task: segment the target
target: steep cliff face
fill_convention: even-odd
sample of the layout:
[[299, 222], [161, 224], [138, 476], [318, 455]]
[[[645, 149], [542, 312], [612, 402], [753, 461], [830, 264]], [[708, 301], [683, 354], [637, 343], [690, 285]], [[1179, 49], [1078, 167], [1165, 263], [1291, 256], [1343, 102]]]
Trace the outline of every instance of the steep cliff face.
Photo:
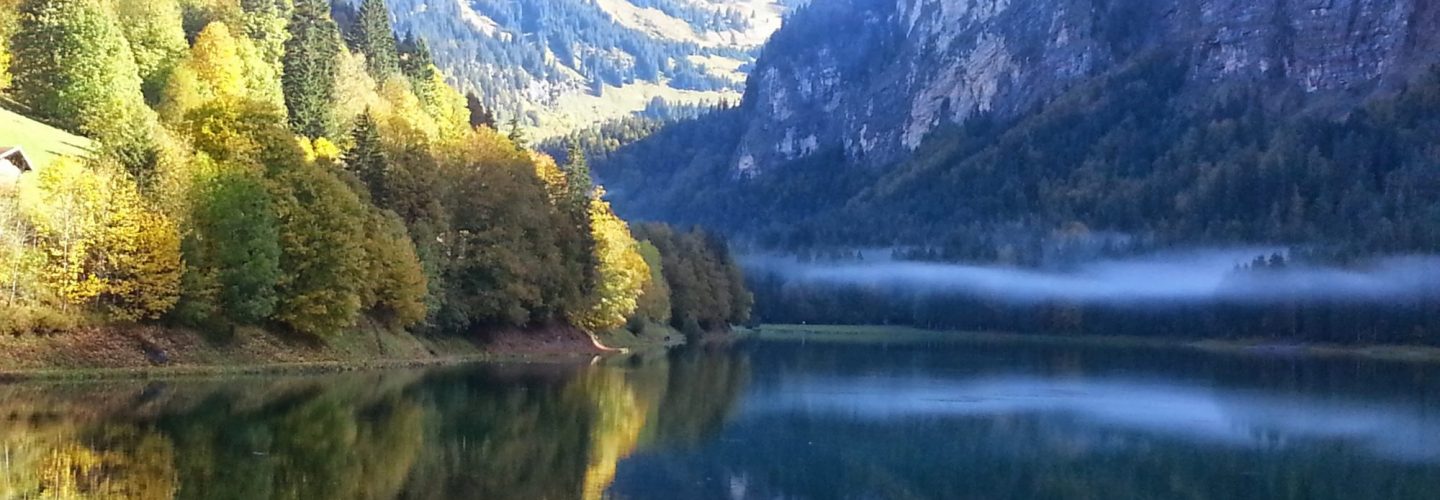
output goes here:
[[749, 177], [825, 150], [842, 150], [847, 158], [859, 164], [881, 165], [907, 158], [934, 129], [985, 115], [1002, 120], [1017, 117], [1083, 81], [1120, 69], [1142, 55], [1160, 53], [1180, 59], [1188, 69], [1187, 86], [1195, 92], [1210, 92], [1232, 82], [1295, 98], [1301, 108], [1337, 114], [1373, 95], [1395, 90], [1440, 59], [1440, 2], [1429, 0], [830, 0], [798, 13], [777, 33], [752, 73], [746, 93], [743, 132], [731, 164], [737, 175]]

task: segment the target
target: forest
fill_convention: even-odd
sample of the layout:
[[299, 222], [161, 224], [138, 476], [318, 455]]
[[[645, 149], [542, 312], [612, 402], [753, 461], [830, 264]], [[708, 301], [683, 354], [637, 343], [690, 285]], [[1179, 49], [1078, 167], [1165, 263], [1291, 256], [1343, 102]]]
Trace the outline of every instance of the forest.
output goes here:
[[[732, 47], [701, 47], [694, 43], [663, 39], [618, 24], [596, 3], [570, 0], [536, 0], [521, 2], [486, 0], [467, 0], [463, 2], [416, 2], [412, 0], [391, 0], [403, 12], [425, 12], [421, 15], [398, 16], [398, 29], [409, 38], [430, 41], [437, 59], [467, 90], [488, 89], [499, 91], [481, 94], [486, 106], [533, 125], [536, 118], [525, 113], [525, 99], [550, 99], [555, 89], [577, 84], [596, 95], [605, 85], [620, 86], [638, 81], [665, 82], [677, 89], [710, 91], [737, 88], [740, 84], [715, 74], [688, 58], [693, 55], [717, 55], [751, 62], [754, 56]], [[635, 4], [641, 7], [652, 7], [680, 18], [696, 29], [726, 29], [743, 28], [745, 20], [734, 12], [712, 11], [672, 0], [649, 0]], [[473, 26], [473, 12], [485, 16], [495, 24], [490, 34]], [[346, 10], [346, 2], [336, 2], [337, 10]]]
[[0, 36], [9, 41], [0, 52], [3, 106], [100, 144], [85, 158], [63, 158], [24, 174], [13, 189], [0, 188], [0, 332], [54, 334], [81, 327], [147, 323], [221, 331], [244, 324], [321, 340], [343, 335], [364, 321], [392, 330], [469, 336], [489, 328], [568, 323], [592, 332], [666, 324], [694, 333], [745, 321], [750, 301], [722, 239], [703, 232], [656, 226], [635, 231], [611, 209], [578, 148], [562, 164], [529, 148], [521, 135], [496, 132], [493, 117], [449, 85], [422, 41], [398, 39], [383, 0], [364, 0], [340, 23], [326, 0], [4, 0], [0, 2]]
[[[1440, 211], [1434, 146], [1440, 139], [1440, 68], [1417, 68], [1415, 79], [1340, 113], [1309, 101], [1298, 91], [1273, 82], [1219, 84], [1195, 90], [1192, 50], [1159, 47], [1138, 52], [1132, 61], [1095, 76], [1011, 119], [983, 114], [932, 131], [909, 158], [888, 165], [858, 165], [837, 147], [747, 176], [735, 172], [736, 149], [754, 114], [768, 112], [745, 102], [651, 131], [639, 125], [601, 127], [590, 144], [595, 171], [618, 193], [613, 200], [624, 216], [705, 225], [739, 241], [747, 251], [809, 258], [864, 249], [884, 249], [902, 259], [1030, 269], [1064, 264], [1066, 247], [1076, 240], [1110, 241], [1109, 257], [1174, 249], [1258, 244], [1291, 249], [1289, 257], [1302, 265], [1355, 266], [1375, 256], [1432, 254], [1440, 250]], [[1180, 308], [1154, 314], [1074, 304], [1014, 307], [980, 297], [927, 295], [904, 290], [806, 285], [759, 274], [751, 277], [762, 322], [904, 323], [930, 327], [1220, 337], [1278, 337], [1350, 342], [1435, 342], [1440, 336], [1432, 301], [1375, 307], [1351, 303], [1243, 305], [1201, 310]], [[805, 26], [778, 34], [766, 51], [806, 42]]]
[[[1092, 233], [1123, 233], [1167, 244], [1259, 241], [1324, 246], [1340, 257], [1389, 252], [1428, 252], [1440, 248], [1434, 196], [1433, 153], [1440, 107], [1440, 70], [1433, 69], [1396, 94], [1373, 101], [1338, 119], [1302, 112], [1293, 98], [1256, 88], [1226, 88], [1205, 96], [1183, 95], [1184, 57], [1157, 53], [1135, 65], [1082, 86], [1014, 121], [1003, 122], [983, 116], [931, 133], [912, 159], [878, 169], [847, 164], [840, 151], [825, 151], [749, 178], [734, 178], [730, 165], [746, 112], [744, 106], [686, 120], [595, 158], [595, 171], [624, 195], [615, 201], [630, 216], [651, 217], [664, 211], [675, 221], [704, 224], [754, 241], [763, 248], [795, 251], [836, 246], [930, 246], [958, 260], [993, 261], [998, 249], [1030, 235], [1038, 239], [1079, 228]], [[670, 159], [678, 156], [689, 160], [677, 168]]]

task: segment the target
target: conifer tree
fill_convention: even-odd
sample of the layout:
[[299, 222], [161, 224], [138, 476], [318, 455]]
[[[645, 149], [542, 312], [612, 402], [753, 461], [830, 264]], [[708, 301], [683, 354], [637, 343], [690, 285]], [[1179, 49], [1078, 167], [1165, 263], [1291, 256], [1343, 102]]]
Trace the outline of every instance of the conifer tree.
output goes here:
[[512, 117], [508, 123], [508, 132], [507, 137], [519, 151], [528, 148], [527, 139], [523, 130], [517, 117]]
[[372, 113], [367, 109], [356, 121], [351, 137], [354, 144], [346, 153], [343, 159], [346, 168], [360, 180], [368, 189], [374, 203], [378, 206], [387, 207], [389, 203], [388, 174], [389, 164], [381, 145], [378, 127]]
[[577, 140], [573, 139], [567, 140], [567, 162], [563, 169], [566, 175], [566, 181], [573, 203], [582, 205], [588, 203], [592, 196], [595, 189], [586, 157]]
[[410, 33], [399, 47], [399, 65], [403, 73], [412, 80], [419, 80], [424, 78], [428, 71], [434, 64], [433, 56], [425, 41]]
[[312, 138], [326, 136], [330, 131], [330, 109], [334, 104], [337, 57], [342, 48], [338, 26], [330, 16], [328, 3], [323, 0], [297, 0], [289, 26], [290, 38], [285, 45], [282, 84], [291, 127], [299, 134]]
[[356, 31], [352, 45], [365, 54], [368, 70], [375, 79], [382, 82], [389, 76], [400, 72], [400, 59], [396, 40], [384, 0], [363, 0], [359, 8]]
[[483, 127], [487, 127], [493, 130], [496, 128], [496, 120], [492, 112], [486, 107], [481, 99], [472, 92], [466, 94], [467, 108], [469, 112], [469, 121], [471, 128]]
[[265, 61], [276, 68], [281, 65], [285, 50], [285, 42], [290, 38], [287, 29], [294, 7], [292, 0], [240, 0], [240, 5], [245, 14], [245, 33], [261, 52]]

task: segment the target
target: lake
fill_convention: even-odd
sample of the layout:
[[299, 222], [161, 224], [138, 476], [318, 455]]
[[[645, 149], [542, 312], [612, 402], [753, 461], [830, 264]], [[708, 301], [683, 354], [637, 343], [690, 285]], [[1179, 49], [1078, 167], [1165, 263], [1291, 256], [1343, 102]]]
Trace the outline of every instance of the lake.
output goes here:
[[1440, 494], [1440, 365], [1205, 353], [1189, 350], [947, 338], [887, 343], [825, 343], [812, 339], [753, 341], [583, 364], [504, 364], [311, 376], [221, 378], [167, 381], [39, 382], [0, 385], [0, 499], [42, 497], [185, 498], [816, 499], [1089, 498], [1437, 498]]

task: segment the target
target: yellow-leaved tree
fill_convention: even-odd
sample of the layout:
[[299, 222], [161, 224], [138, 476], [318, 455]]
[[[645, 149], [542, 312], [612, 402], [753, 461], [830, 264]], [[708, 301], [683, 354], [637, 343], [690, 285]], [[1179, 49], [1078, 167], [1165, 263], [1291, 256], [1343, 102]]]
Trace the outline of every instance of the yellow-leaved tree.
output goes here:
[[236, 37], [226, 22], [212, 22], [199, 33], [187, 56], [170, 74], [161, 97], [159, 108], [166, 121], [176, 122], [189, 111], [215, 100], [249, 99], [279, 109], [283, 107], [283, 97], [277, 69], [265, 62], [262, 52], [245, 36]]
[[70, 159], [62, 159], [39, 171], [22, 178], [20, 185], [21, 208], [34, 228], [37, 246], [44, 256], [39, 275], [43, 287], [62, 307], [89, 302], [103, 292], [106, 283], [98, 276], [92, 257], [97, 252], [92, 248], [98, 245], [104, 208], [105, 189], [100, 179], [81, 163]]
[[63, 308], [72, 305], [97, 305], [116, 319], [127, 321], [156, 318], [168, 311], [178, 299], [182, 267], [179, 235], [175, 224], [162, 214], [146, 205], [133, 181], [116, 166], [106, 165], [89, 166], [74, 160], [62, 159], [22, 179], [20, 187], [20, 205], [35, 232], [35, 245], [42, 255], [39, 276], [49, 297]]
[[639, 250], [639, 245], [630, 232], [627, 224], [614, 213], [610, 205], [597, 195], [590, 203], [590, 213], [591, 229], [595, 243], [596, 283], [585, 308], [571, 319], [575, 324], [592, 332], [608, 330], [623, 326], [637, 307], [637, 300], [651, 275], [650, 270]]

